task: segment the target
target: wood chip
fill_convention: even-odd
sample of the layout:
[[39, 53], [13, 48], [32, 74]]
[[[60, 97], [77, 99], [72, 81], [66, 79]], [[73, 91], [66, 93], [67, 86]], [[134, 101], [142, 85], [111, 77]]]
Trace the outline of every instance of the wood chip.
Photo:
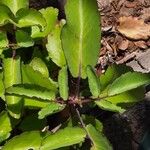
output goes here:
[[135, 45], [142, 49], [147, 49], [148, 47], [146, 42], [144, 41], [138, 41], [134, 42]]
[[127, 40], [123, 40], [123, 42], [122, 40], [120, 44], [119, 42], [118, 49], [123, 50], [123, 51], [127, 49], [129, 45], [129, 41]]
[[150, 25], [143, 22], [145, 21], [141, 20], [137, 20], [139, 19], [136, 17], [127, 17], [123, 16], [125, 17], [120, 17], [119, 20], [119, 26], [118, 24], [117, 30], [122, 34], [128, 38], [136, 40], [142, 39], [144, 40], [149, 38], [150, 36]]

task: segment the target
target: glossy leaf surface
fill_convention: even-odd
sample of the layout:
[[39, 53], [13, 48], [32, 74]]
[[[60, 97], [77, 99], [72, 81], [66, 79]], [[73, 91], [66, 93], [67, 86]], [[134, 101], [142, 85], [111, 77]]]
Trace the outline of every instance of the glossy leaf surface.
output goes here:
[[2, 111], [0, 114], [0, 143], [9, 137], [10, 133], [10, 132], [12, 129], [10, 119], [7, 112], [6, 111]]
[[[3, 58], [3, 63], [4, 75], [3, 73], [4, 77], [3, 77], [4, 79], [4, 87], [7, 88], [15, 84], [20, 84], [21, 82], [21, 73], [20, 62], [20, 58], [5, 58], [4, 60]], [[10, 96], [6, 95], [5, 97], [9, 112], [14, 118], [20, 118], [22, 107], [23, 106], [23, 102], [20, 97], [14, 96]]]
[[32, 38], [44, 37], [46, 36], [51, 32], [55, 25], [57, 20], [58, 13], [58, 9], [51, 7], [49, 7], [45, 9], [41, 9], [40, 12], [43, 16], [46, 21], [46, 25], [43, 31], [42, 32], [38, 26], [33, 26], [32, 29]]
[[0, 3], [5, 5], [8, 6], [13, 13], [16, 14], [17, 11], [22, 8], [28, 8], [29, 2], [28, 0], [0, 0]]
[[37, 85], [29, 84], [19, 84], [21, 85], [17, 84], [19, 85], [15, 85], [6, 89], [6, 92], [10, 94], [14, 94], [22, 96], [26, 96], [31, 98], [36, 97], [34, 98], [39, 98], [43, 100], [54, 100], [55, 98], [55, 92], [43, 87]]
[[63, 97], [63, 100], [67, 100], [69, 95], [69, 91], [68, 78], [68, 74], [67, 67], [66, 66], [62, 68], [59, 72], [58, 78], [59, 92], [62, 99]]
[[28, 150], [30, 149], [39, 150], [40, 145], [41, 143], [42, 137], [40, 132], [38, 131], [31, 131], [29, 132], [25, 132], [20, 135], [16, 136], [7, 142], [2, 149], [3, 150]]
[[94, 97], [98, 97], [100, 93], [100, 82], [94, 70], [91, 66], [87, 66], [87, 74], [89, 86], [91, 92]]
[[38, 113], [39, 117], [37, 118], [42, 119], [46, 117], [46, 116], [51, 115], [60, 111], [64, 109], [65, 105], [63, 105], [56, 103], [51, 103], [53, 102], [50, 103], [45, 107], [41, 109]]
[[89, 137], [90, 135], [90, 139], [91, 139], [93, 144], [91, 150], [112, 150], [112, 148], [109, 142], [105, 136], [101, 133], [96, 130], [93, 126], [89, 124], [89, 126], [88, 124], [86, 128], [88, 133]]
[[109, 88], [108, 93], [109, 96], [120, 94], [120, 93], [131, 90], [144, 85], [150, 83], [150, 74], [146, 74], [137, 72], [131, 72], [124, 74], [114, 81]]
[[23, 65], [22, 69], [23, 77], [23, 83], [29, 83], [38, 85], [54, 91], [57, 91], [57, 87], [58, 87], [57, 83], [52, 80], [52, 79], [44, 77], [39, 71], [34, 70], [31, 66], [27, 65]]
[[70, 71], [73, 76], [73, 77], [77, 77], [81, 75], [82, 78], [86, 78], [86, 69], [87, 65], [95, 66], [98, 58], [100, 45], [100, 29], [99, 14], [96, 0], [68, 0], [65, 6], [66, 18], [67, 24], [63, 27], [61, 39], [62, 38], [63, 51], [64, 50], [67, 61]]
[[41, 150], [51, 150], [60, 148], [76, 144], [82, 142], [83, 142], [86, 135], [85, 131], [83, 129], [75, 127], [73, 128], [71, 127], [67, 127], [67, 128], [60, 130], [54, 134], [50, 135], [44, 139], [42, 143]]
[[60, 37], [61, 31], [64, 24], [64, 20], [62, 20], [58, 23], [57, 23], [52, 31], [48, 36], [47, 38], [48, 42], [46, 46], [48, 53], [49, 57], [51, 58], [54, 63], [60, 67], [64, 67], [62, 66], [66, 65], [66, 59], [65, 61], [64, 51], [63, 51]]
[[34, 41], [33, 40], [28, 33], [22, 30], [17, 30], [16, 33], [16, 37], [17, 45], [20, 47], [30, 47], [34, 45]]
[[42, 31], [42, 28], [43, 30], [46, 25], [46, 22], [41, 13], [38, 11], [34, 9], [21, 9], [17, 12], [16, 16], [17, 20], [18, 21], [17, 26], [21, 28], [22, 27], [27, 27], [36, 25], [40, 27]]

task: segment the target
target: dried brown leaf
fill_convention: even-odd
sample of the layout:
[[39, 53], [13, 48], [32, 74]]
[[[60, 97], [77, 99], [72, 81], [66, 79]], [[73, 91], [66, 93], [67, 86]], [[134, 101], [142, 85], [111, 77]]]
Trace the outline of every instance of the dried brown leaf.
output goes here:
[[118, 49], [122, 50], [126, 50], [127, 49], [129, 45], [129, 41], [128, 40], [125, 40], [121, 41], [118, 45]]
[[119, 24], [117, 30], [122, 34], [128, 38], [136, 40], [143, 39], [144, 39], [144, 40], [149, 38], [150, 36], [150, 25], [143, 22], [145, 21], [141, 20], [137, 20], [139, 19], [136, 17], [127, 17], [123, 16], [125, 17], [120, 17], [119, 20]]

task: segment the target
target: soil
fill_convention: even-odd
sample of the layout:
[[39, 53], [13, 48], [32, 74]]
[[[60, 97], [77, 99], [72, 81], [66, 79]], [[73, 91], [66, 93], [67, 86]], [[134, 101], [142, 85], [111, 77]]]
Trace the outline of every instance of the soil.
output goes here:
[[[135, 71], [146, 72], [150, 72], [150, 14], [150, 0], [98, 0], [98, 4], [101, 17], [101, 26], [102, 34], [100, 54], [98, 64], [100, 72], [105, 72], [107, 66], [113, 63], [120, 64], [126, 64], [132, 67]], [[148, 132], [150, 124], [149, 113], [150, 115], [150, 92], [150, 88], [147, 86], [147, 92], [145, 100], [134, 106], [124, 113], [120, 115], [120, 114], [109, 113], [105, 111], [97, 110], [90, 110], [89, 114], [91, 114], [100, 119], [104, 124], [104, 132], [112, 144], [114, 149], [115, 150], [135, 150], [142, 149], [141, 142], [145, 133]], [[60, 10], [59, 19], [65, 17], [63, 6], [64, 0], [30, 0], [30, 7], [38, 9], [45, 7], [50, 6], [58, 7]], [[134, 34], [128, 34], [132, 32]]]

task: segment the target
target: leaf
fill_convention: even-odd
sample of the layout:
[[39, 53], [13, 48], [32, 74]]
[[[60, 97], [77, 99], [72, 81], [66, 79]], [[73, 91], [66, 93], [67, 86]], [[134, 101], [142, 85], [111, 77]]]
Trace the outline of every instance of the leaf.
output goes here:
[[27, 65], [23, 65], [22, 67], [23, 83], [29, 83], [38, 85], [42, 87], [44, 87], [51, 90], [56, 91], [57, 91], [57, 87], [58, 87], [57, 83], [52, 80], [52, 79], [44, 77], [39, 71], [34, 70], [31, 66]]
[[0, 114], [0, 143], [5, 140], [10, 136], [10, 132], [12, 129], [10, 119], [6, 111], [2, 111]]
[[62, 68], [59, 72], [58, 78], [59, 92], [62, 99], [63, 97], [63, 100], [67, 100], [68, 98], [68, 94], [69, 96], [68, 92], [69, 92], [68, 77], [67, 67], [66, 66]]
[[86, 136], [86, 134], [84, 130], [80, 128], [76, 127], [67, 127], [67, 128], [60, 130], [54, 134], [50, 135], [43, 140], [41, 146], [40, 150], [51, 150], [61, 148], [68, 146], [70, 146], [84, 141], [84, 139]]
[[103, 134], [99, 132], [90, 124], [86, 126], [86, 131], [87, 129], [88, 135], [89, 135], [91, 140], [92, 140], [93, 145], [91, 149], [92, 150], [112, 150], [112, 147], [107, 139]]
[[0, 71], [0, 96], [1, 98], [4, 97], [5, 90], [3, 80], [3, 72]]
[[65, 23], [64, 24], [64, 20], [62, 20], [58, 23], [57, 23], [52, 31], [48, 36], [47, 41], [48, 39], [48, 44], [47, 42], [46, 46], [48, 53], [49, 56], [55, 64], [56, 64], [60, 67], [64, 67], [62, 66], [66, 65], [66, 62], [64, 54], [62, 47], [60, 36], [62, 28], [63, 27]]
[[114, 64], [110, 66], [109, 66], [104, 75], [103, 73], [100, 77], [100, 82], [102, 90], [103, 90], [116, 79], [122, 75], [123, 74], [129, 72], [127, 71], [131, 71], [133, 70], [129, 67], [124, 65], [118, 65]]
[[36, 71], [40, 72], [43, 76], [44, 77], [48, 78], [49, 76], [49, 72], [47, 67], [45, 63], [41, 58], [35, 57], [31, 60], [31, 61], [29, 65]]
[[28, 27], [36, 25], [40, 27], [40, 29], [41, 29], [43, 30], [46, 25], [46, 22], [44, 18], [40, 12], [34, 9], [21, 9], [16, 13], [16, 17], [18, 21], [17, 26], [20, 28], [24, 27]]
[[[23, 131], [27, 131], [38, 130], [42, 130], [46, 125], [46, 119], [39, 120], [37, 115], [33, 114], [29, 116], [27, 116], [25, 117], [19, 126], [19, 129]], [[32, 123], [33, 121], [34, 125]]]
[[38, 131], [32, 131], [28, 132], [25, 132], [20, 135], [14, 137], [6, 143], [2, 149], [5, 150], [28, 150], [30, 149], [39, 150], [42, 139], [42, 136], [40, 132]]
[[17, 85], [13, 85], [13, 86], [6, 89], [6, 93], [19, 95], [22, 96], [26, 96], [32, 98], [34, 97], [37, 98], [44, 100], [54, 100], [55, 98], [55, 92], [46, 88], [36, 85], [30, 84], [19, 84]]
[[122, 113], [126, 110], [124, 109], [119, 106], [117, 106], [117, 105], [110, 102], [104, 99], [103, 100], [97, 101], [94, 102], [101, 108], [101, 109], [110, 111], [115, 112], [116, 112]]
[[114, 104], [127, 103], [135, 103], [141, 101], [144, 97], [145, 89], [142, 87], [141, 87], [128, 91], [122, 93], [117, 95], [105, 98], [106, 100]]
[[124, 92], [127, 91], [137, 88], [146, 84], [150, 83], [150, 74], [143, 73], [137, 72], [128, 72], [130, 73], [126, 73], [121, 76], [114, 81], [111, 85], [108, 90], [108, 96], [111, 96], [119, 94]]
[[6, 32], [0, 32], [0, 49], [3, 48], [7, 48], [9, 44], [7, 37], [7, 36]]
[[49, 8], [39, 10], [41, 14], [42, 14], [46, 21], [46, 25], [47, 24], [42, 32], [38, 26], [33, 26], [32, 29], [32, 34], [31, 36], [32, 38], [45, 37], [51, 32], [55, 25], [57, 20], [58, 13], [58, 9], [51, 7], [47, 7]]
[[60, 104], [56, 103], [49, 103], [46, 107], [42, 108], [38, 113], [39, 116], [37, 117], [40, 119], [42, 119], [49, 115], [55, 114], [55, 113], [59, 112], [65, 108], [65, 105]]
[[4, 5], [0, 5], [0, 26], [2, 26], [10, 22], [14, 24], [17, 24], [15, 22], [15, 18], [13, 14], [10, 9], [6, 6]]
[[41, 101], [40, 99], [30, 98], [24, 98], [24, 107], [28, 107], [28, 109], [36, 109], [43, 108], [47, 106], [48, 103], [49, 105], [49, 101]]
[[34, 45], [34, 42], [28, 33], [22, 30], [18, 30], [14, 33], [16, 33], [16, 37], [17, 45], [21, 47], [30, 47]]
[[[3, 61], [3, 66], [4, 72], [3, 76], [4, 80], [4, 85], [5, 89], [13, 85], [14, 84], [20, 84], [21, 82], [21, 73], [20, 62], [20, 58], [18, 57], [14, 58], [4, 58]], [[11, 116], [18, 119], [19, 118], [20, 118], [23, 105], [23, 100], [20, 99], [22, 98], [15, 96], [6, 95], [5, 97], [8, 109], [9, 112]]]
[[13, 13], [16, 14], [17, 11], [22, 8], [28, 8], [29, 4], [29, 1], [27, 0], [0, 0], [0, 3], [5, 5], [8, 6]]
[[132, 16], [127, 17], [123, 16], [125, 17], [120, 17], [119, 20], [119, 24], [118, 28], [117, 28], [120, 33], [127, 37], [131, 39], [137, 40], [142, 39], [148, 39], [150, 36], [150, 25], [143, 22], [145, 21], [141, 19], [142, 20], [138, 20], [138, 18], [136, 17], [130, 17]]
[[77, 77], [81, 75], [82, 78], [86, 78], [86, 69], [87, 65], [91, 65], [93, 67], [96, 65], [98, 58], [100, 46], [100, 29], [99, 14], [96, 0], [68, 0], [66, 5], [65, 7], [67, 24], [63, 27], [61, 39], [62, 39], [62, 44], [65, 55], [70, 71], [73, 76], [73, 77]]
[[87, 66], [87, 74], [89, 85], [90, 90], [92, 94], [94, 97], [98, 97], [100, 93], [100, 82], [94, 70], [91, 66]]

